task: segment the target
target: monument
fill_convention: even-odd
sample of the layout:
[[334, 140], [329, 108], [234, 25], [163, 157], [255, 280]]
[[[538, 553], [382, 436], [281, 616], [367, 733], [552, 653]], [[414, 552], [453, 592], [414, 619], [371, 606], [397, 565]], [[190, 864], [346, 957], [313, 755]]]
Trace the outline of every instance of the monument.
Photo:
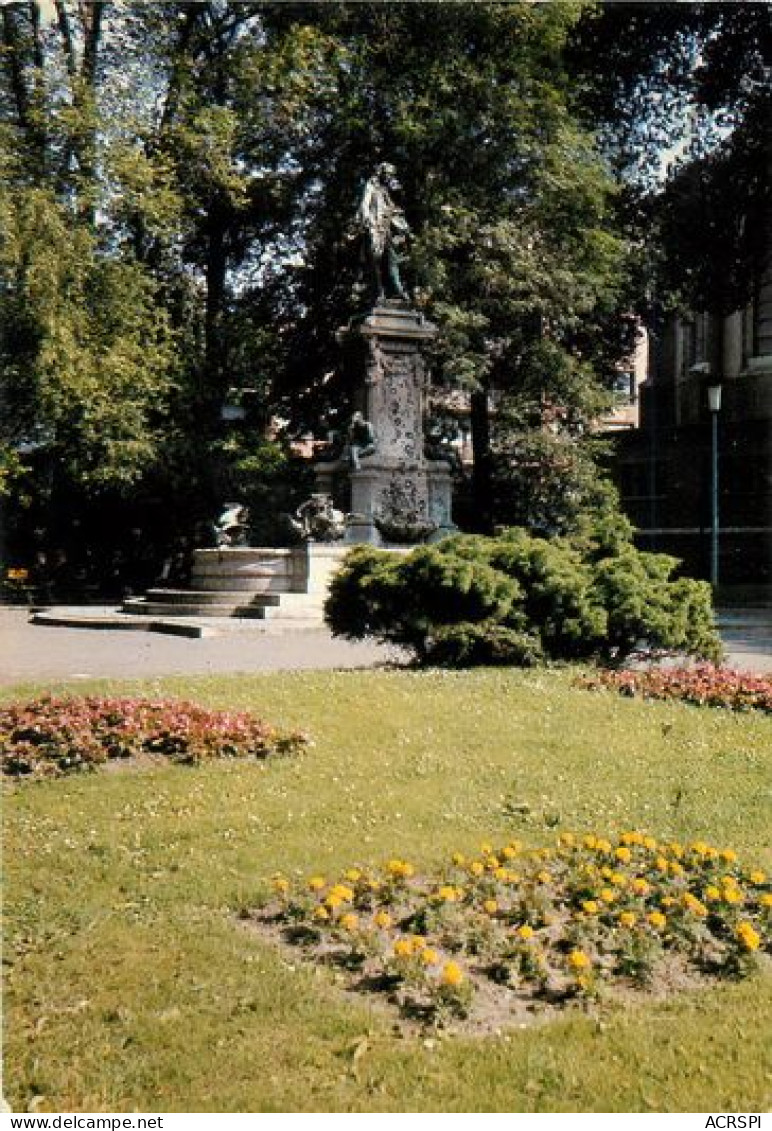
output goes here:
[[411, 304], [400, 277], [401, 251], [411, 231], [393, 194], [398, 188], [394, 167], [382, 163], [365, 185], [357, 216], [375, 302], [370, 312], [339, 332], [339, 341], [361, 357], [361, 380], [355, 394], [358, 402], [348, 430], [341, 460], [318, 464], [316, 473], [319, 492], [343, 501], [347, 515], [345, 537], [346, 543], [401, 544], [435, 540], [454, 531], [451, 514], [452, 476], [450, 461], [426, 457], [424, 427], [428, 379], [423, 350], [438, 332]]
[[393, 166], [381, 163], [365, 185], [356, 218], [372, 293], [372, 307], [338, 334], [340, 344], [356, 358], [357, 371], [351, 417], [334, 458], [316, 463], [316, 492], [287, 522], [302, 544], [287, 548], [249, 547], [244, 536], [248, 517], [239, 503], [228, 503], [214, 526], [217, 547], [193, 551], [190, 589], [157, 588], [124, 603], [123, 611], [158, 618], [203, 616], [272, 619], [300, 625], [320, 622], [331, 577], [352, 544], [363, 543], [396, 548], [439, 539], [454, 530], [451, 515], [452, 459], [427, 458], [424, 423], [428, 378], [423, 352], [438, 332], [412, 304], [401, 280], [402, 250], [411, 231], [394, 196], [399, 187]]

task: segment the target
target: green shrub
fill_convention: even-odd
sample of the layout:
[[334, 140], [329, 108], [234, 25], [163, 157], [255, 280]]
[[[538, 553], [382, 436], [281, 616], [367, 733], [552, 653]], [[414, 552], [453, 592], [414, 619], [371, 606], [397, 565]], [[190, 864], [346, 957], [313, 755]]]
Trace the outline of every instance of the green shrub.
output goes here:
[[442, 667], [501, 666], [533, 667], [544, 660], [544, 652], [538, 635], [519, 631], [497, 622], [483, 621], [477, 624], [468, 622], [442, 627], [430, 637], [426, 651], [426, 662]]
[[484, 561], [448, 553], [439, 545], [423, 546], [402, 557], [365, 547], [354, 549], [331, 584], [331, 594], [326, 606], [326, 615], [336, 634], [356, 638], [371, 635], [408, 647], [421, 659], [427, 658], [431, 648], [431, 639], [438, 628], [465, 623], [502, 622], [521, 595], [518, 584]]
[[575, 538], [544, 539], [514, 527], [494, 537], [457, 535], [402, 556], [362, 546], [352, 551], [334, 580], [325, 613], [334, 634], [355, 638], [372, 636], [407, 647], [419, 662], [450, 666], [505, 664], [529, 666], [542, 661], [588, 659], [616, 665], [632, 655], [689, 654], [716, 661], [721, 653], [707, 584], [688, 579], [671, 579], [678, 563], [675, 558], [637, 551], [623, 530], [617, 539], [588, 526]]

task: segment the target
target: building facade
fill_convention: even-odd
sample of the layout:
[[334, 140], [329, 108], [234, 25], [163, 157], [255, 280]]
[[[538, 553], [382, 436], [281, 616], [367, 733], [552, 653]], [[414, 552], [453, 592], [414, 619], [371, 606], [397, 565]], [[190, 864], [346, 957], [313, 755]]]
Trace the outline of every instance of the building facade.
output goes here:
[[[624, 507], [637, 528], [641, 548], [670, 553], [682, 559], [689, 575], [710, 577], [713, 518], [713, 448], [715, 436], [718, 456], [718, 574], [720, 589], [738, 587], [765, 600], [772, 592], [772, 246], [750, 304], [724, 318], [696, 312], [692, 317], [671, 317], [649, 334], [648, 377], [640, 388], [640, 426], [618, 439], [619, 484]], [[722, 387], [715, 431], [707, 391], [716, 385]]]

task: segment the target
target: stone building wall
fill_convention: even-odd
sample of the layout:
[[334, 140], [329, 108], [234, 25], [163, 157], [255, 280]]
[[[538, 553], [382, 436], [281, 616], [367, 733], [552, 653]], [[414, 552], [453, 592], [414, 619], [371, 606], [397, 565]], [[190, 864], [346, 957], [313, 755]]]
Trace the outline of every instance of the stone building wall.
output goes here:
[[723, 587], [738, 586], [772, 594], [772, 253], [751, 304], [719, 322], [702, 312], [688, 319], [672, 319], [650, 338], [649, 375], [641, 390], [641, 427], [619, 439], [618, 475], [624, 506], [638, 529], [641, 547], [671, 553], [683, 559], [689, 574], [708, 577], [711, 511], [711, 421], [707, 398], [708, 385], [721, 383], [723, 403], [718, 417], [719, 463], [720, 580]]

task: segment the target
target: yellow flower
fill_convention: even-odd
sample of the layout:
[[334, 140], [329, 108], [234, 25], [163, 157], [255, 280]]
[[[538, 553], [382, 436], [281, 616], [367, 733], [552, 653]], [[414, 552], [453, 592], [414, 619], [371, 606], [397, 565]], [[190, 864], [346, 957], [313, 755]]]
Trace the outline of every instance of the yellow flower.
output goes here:
[[414, 875], [415, 870], [413, 865], [408, 862], [397, 859], [392, 859], [387, 862], [386, 869], [389, 874], [397, 878], [409, 878]]
[[694, 841], [690, 846], [690, 851], [694, 854], [701, 857], [707, 855], [709, 850], [709, 847], [705, 841]]
[[387, 929], [391, 927], [392, 923], [391, 915], [386, 910], [379, 910], [374, 917], [374, 922], [376, 926], [382, 929]]
[[707, 909], [701, 901], [690, 893], [688, 892], [682, 896], [682, 902], [685, 907], [699, 917], [703, 918], [707, 916]]
[[766, 876], [764, 872], [760, 870], [754, 870], [749, 875], [749, 881], [754, 885], [760, 885], [764, 884], [766, 880]]
[[743, 893], [735, 886], [728, 886], [723, 889], [722, 896], [725, 902], [729, 903], [731, 905], [736, 905], [743, 902]]
[[627, 886], [628, 880], [626, 876], [619, 872], [612, 872], [609, 879], [612, 884], [618, 887], [623, 888]]
[[498, 908], [498, 902], [494, 899], [488, 899], [483, 902], [483, 910], [489, 915], [493, 915], [497, 912]]
[[597, 839], [594, 835], [590, 834], [583, 838], [583, 843], [584, 847], [590, 850], [594, 849], [598, 843]]
[[411, 937], [411, 944], [414, 952], [418, 952], [426, 948], [427, 944], [427, 940], [425, 937], [415, 935]]
[[737, 859], [737, 853], [731, 849], [722, 849], [719, 854], [722, 861], [726, 863], [734, 863]]
[[453, 854], [452, 859], [453, 864], [459, 867], [465, 865], [465, 858], [463, 854], [457, 852]]
[[621, 926], [628, 928], [632, 928], [635, 924], [637, 920], [635, 913], [628, 911], [622, 911], [619, 915], [618, 919]]
[[629, 848], [625, 846], [616, 848], [614, 855], [621, 863], [629, 863], [632, 858], [632, 854]]
[[511, 882], [511, 878], [512, 874], [510, 870], [503, 867], [498, 867], [493, 874], [495, 879], [501, 882]]
[[650, 851], [653, 851], [657, 849], [657, 843], [656, 839], [650, 836], [645, 836], [647, 837], [643, 837], [642, 843], [645, 848]]
[[684, 874], [684, 870], [680, 863], [673, 861], [669, 864], [669, 869], [670, 873], [674, 876], [679, 876]]
[[408, 957], [412, 955], [413, 951], [413, 945], [411, 940], [402, 938], [395, 941], [393, 945], [393, 952], [398, 957]]
[[666, 924], [666, 919], [665, 915], [657, 911], [652, 911], [647, 917], [648, 923], [656, 930], [663, 930]]
[[558, 843], [569, 848], [575, 844], [576, 839], [573, 833], [569, 832], [565, 832], [559, 835]]
[[336, 897], [342, 902], [351, 902], [354, 898], [354, 891], [349, 887], [342, 884], [335, 884], [330, 890], [330, 895]]
[[617, 893], [611, 888], [602, 888], [599, 894], [600, 899], [605, 903], [613, 903], [617, 898]]
[[437, 897], [443, 902], [455, 902], [457, 899], [457, 890], [454, 886], [448, 885], [444, 885], [437, 891]]
[[515, 858], [517, 855], [517, 850], [510, 844], [503, 847], [501, 854], [505, 859], [509, 860]]
[[421, 951], [420, 956], [421, 962], [426, 965], [435, 965], [439, 960], [439, 956], [437, 951], [431, 947], [427, 947]]
[[483, 843], [480, 847], [480, 851], [482, 855], [486, 856], [490, 855], [493, 851], [492, 846], [488, 843]]
[[519, 938], [525, 941], [531, 939], [534, 935], [534, 930], [529, 924], [522, 924], [515, 932]]
[[542, 884], [546, 885], [552, 883], [552, 876], [547, 870], [541, 870], [537, 875], [537, 880]]
[[441, 980], [444, 985], [451, 987], [458, 987], [464, 980], [464, 975], [459, 965], [452, 961], [450, 961], [445, 964], [442, 971]]
[[761, 895], [760, 900], [760, 904], [764, 907], [768, 908], [772, 908], [772, 893], [766, 892]]
[[497, 870], [500, 866], [500, 861], [495, 855], [491, 855], [486, 858], [486, 866], [489, 871], [493, 871]]
[[663, 896], [661, 900], [661, 905], [664, 907], [669, 908], [675, 905], [676, 900], [671, 896]]
[[684, 851], [681, 842], [673, 841], [666, 846], [668, 852], [673, 856], [677, 858], [682, 858]]
[[289, 883], [284, 877], [276, 877], [273, 881], [273, 888], [275, 892], [280, 895], [285, 895], [289, 889]]
[[481, 875], [484, 871], [484, 866], [481, 862], [477, 861], [473, 861], [469, 866], [469, 870], [472, 875], [477, 876]]
[[325, 902], [329, 909], [334, 910], [338, 908], [343, 902], [342, 898], [338, 894], [331, 892], [326, 898]]
[[326, 885], [326, 880], [321, 876], [315, 876], [309, 879], [308, 884], [309, 889], [313, 891], [321, 891]]
[[589, 968], [591, 964], [589, 956], [583, 951], [579, 949], [575, 949], [570, 952], [568, 959], [569, 965], [575, 970], [585, 970]]
[[330, 918], [328, 910], [323, 906], [319, 906], [315, 908], [312, 917], [313, 919], [319, 921], [326, 921]]
[[668, 861], [664, 856], [658, 856], [655, 860], [654, 865], [657, 870], [662, 873], [667, 873], [670, 865]]
[[600, 853], [607, 854], [611, 852], [612, 848], [610, 841], [604, 838], [599, 838], [596, 842], [596, 851]]
[[636, 877], [631, 882], [630, 887], [633, 893], [637, 895], [644, 896], [650, 892], [651, 888], [650, 884], [643, 877]]
[[346, 871], [344, 875], [344, 878], [351, 883], [357, 883], [362, 877], [362, 873], [359, 869], [353, 868]]
[[593, 900], [586, 900], [581, 905], [583, 910], [589, 915], [594, 915], [598, 913], [599, 907], [598, 903]]
[[353, 931], [359, 926], [359, 917], [356, 913], [350, 912], [340, 917], [339, 924], [344, 930]]
[[742, 922], [736, 928], [736, 935], [742, 947], [750, 952], [758, 949], [761, 941], [760, 936], [750, 923]]
[[708, 885], [704, 891], [704, 898], [709, 901], [718, 901], [721, 897], [721, 892], [719, 888], [714, 885]]

